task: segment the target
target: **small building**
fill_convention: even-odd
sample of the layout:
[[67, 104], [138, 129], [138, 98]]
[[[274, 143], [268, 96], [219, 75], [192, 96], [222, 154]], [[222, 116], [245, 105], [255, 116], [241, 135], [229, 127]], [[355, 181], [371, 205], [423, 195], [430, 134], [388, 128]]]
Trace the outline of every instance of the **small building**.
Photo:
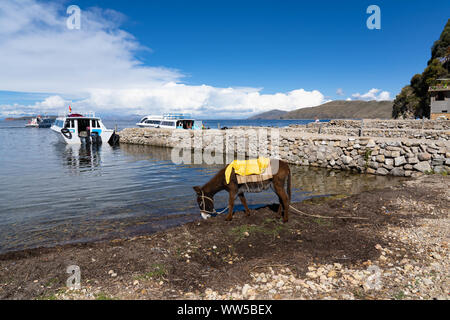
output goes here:
[[442, 119], [450, 120], [450, 79], [437, 79], [441, 82], [434, 86], [430, 86], [429, 90], [431, 97], [431, 105], [430, 118], [431, 120]]

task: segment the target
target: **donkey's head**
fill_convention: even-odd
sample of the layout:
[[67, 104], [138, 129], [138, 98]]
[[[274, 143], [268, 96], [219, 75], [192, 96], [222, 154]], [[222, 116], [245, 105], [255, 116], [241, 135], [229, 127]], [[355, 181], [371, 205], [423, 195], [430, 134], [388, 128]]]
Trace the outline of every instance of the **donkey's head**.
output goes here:
[[204, 192], [201, 187], [197, 186], [193, 187], [193, 188], [197, 195], [197, 202], [199, 206], [201, 213], [210, 214], [211, 214], [215, 213], [214, 206], [214, 201], [212, 197], [206, 196]]

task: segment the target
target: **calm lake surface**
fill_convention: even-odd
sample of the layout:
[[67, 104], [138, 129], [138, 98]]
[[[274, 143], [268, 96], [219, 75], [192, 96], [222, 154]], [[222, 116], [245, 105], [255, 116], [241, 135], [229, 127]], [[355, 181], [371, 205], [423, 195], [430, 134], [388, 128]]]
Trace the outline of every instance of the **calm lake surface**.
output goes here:
[[[106, 143], [101, 146], [68, 146], [58, 142], [55, 134], [48, 129], [24, 128], [25, 121], [0, 122], [0, 253], [37, 247], [131, 236], [154, 232], [201, 218], [192, 186], [205, 184], [222, 166], [194, 165], [174, 165], [170, 159], [170, 149], [154, 147], [123, 145], [112, 147]], [[340, 194], [351, 194], [398, 183], [398, 178], [354, 174], [317, 168], [293, 167], [293, 202], [319, 195]], [[305, 123], [300, 120], [261, 121], [233, 120], [206, 120], [205, 125], [216, 129], [219, 122], [221, 126], [259, 125], [284, 126], [294, 123]], [[271, 190], [258, 194], [251, 194], [247, 196], [250, 207], [255, 208], [277, 202], [275, 194]], [[108, 128], [134, 127], [135, 121], [104, 121]], [[227, 192], [221, 192], [216, 197], [216, 210], [223, 208], [227, 205]], [[238, 199], [235, 211], [243, 209]]]

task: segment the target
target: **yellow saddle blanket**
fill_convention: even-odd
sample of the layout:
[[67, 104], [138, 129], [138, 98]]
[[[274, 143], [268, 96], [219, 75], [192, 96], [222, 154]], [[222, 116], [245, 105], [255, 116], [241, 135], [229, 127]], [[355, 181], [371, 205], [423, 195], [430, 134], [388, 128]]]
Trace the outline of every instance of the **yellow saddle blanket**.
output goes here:
[[265, 158], [261, 157], [257, 159], [241, 160], [235, 160], [226, 168], [225, 173], [226, 183], [229, 184], [232, 171], [233, 168], [238, 176], [260, 175], [263, 174], [270, 165], [270, 158]]

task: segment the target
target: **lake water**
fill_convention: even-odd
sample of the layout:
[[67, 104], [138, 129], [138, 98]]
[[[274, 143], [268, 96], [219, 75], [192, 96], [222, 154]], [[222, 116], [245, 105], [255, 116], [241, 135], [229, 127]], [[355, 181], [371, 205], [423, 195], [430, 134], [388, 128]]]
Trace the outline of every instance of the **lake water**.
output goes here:
[[[192, 186], [205, 184], [222, 166], [194, 165], [175, 165], [170, 160], [170, 149], [144, 146], [122, 145], [115, 147], [105, 144], [101, 146], [69, 146], [59, 143], [54, 133], [48, 129], [24, 128], [25, 121], [0, 122], [0, 253], [36, 247], [70, 243], [92, 241], [150, 233], [200, 218]], [[349, 194], [397, 183], [398, 179], [303, 167], [293, 167], [293, 201], [298, 201], [318, 195], [337, 194]], [[256, 125], [284, 126], [293, 123], [302, 123], [301, 120], [284, 121], [208, 120], [204, 125], [216, 128], [219, 122], [221, 126]], [[278, 201], [271, 190], [258, 194], [251, 194], [247, 197], [250, 207], [255, 208]], [[107, 127], [112, 128], [116, 125], [121, 129], [134, 126], [134, 121], [104, 121]], [[227, 203], [227, 192], [221, 192], [216, 197], [216, 209], [224, 208]], [[243, 210], [238, 199], [236, 210]]]

